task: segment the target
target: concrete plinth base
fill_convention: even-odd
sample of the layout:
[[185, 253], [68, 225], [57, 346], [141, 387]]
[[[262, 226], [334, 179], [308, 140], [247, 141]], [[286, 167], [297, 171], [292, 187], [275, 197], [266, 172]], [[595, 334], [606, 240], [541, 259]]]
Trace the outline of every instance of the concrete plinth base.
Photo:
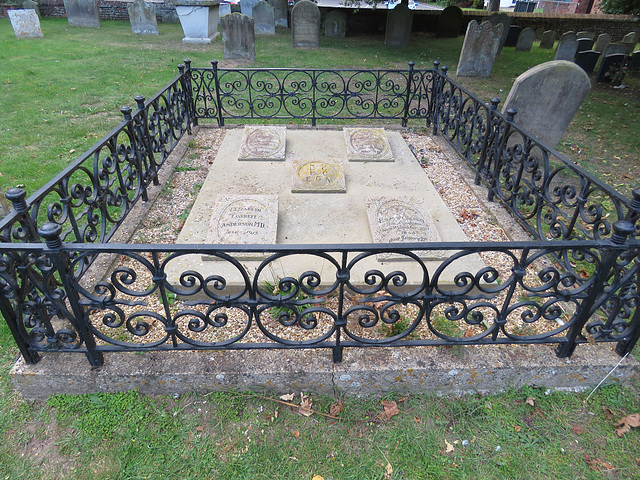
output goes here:
[[[83, 354], [45, 354], [37, 365], [28, 365], [20, 358], [9, 372], [15, 387], [27, 399], [42, 398], [52, 394], [66, 393], [75, 394], [124, 391], [136, 389], [147, 394], [180, 394], [195, 391], [204, 392], [228, 389], [253, 389], [284, 393], [300, 391], [333, 395], [381, 395], [388, 392], [416, 393], [427, 392], [442, 394], [489, 393], [526, 386], [565, 390], [584, 390], [594, 388], [621, 359], [611, 351], [612, 345], [579, 345], [572, 359], [559, 359], [555, 355], [553, 346], [502, 346], [435, 348], [393, 348], [345, 349], [343, 363], [332, 364], [330, 350], [214, 351], [180, 352], [106, 353], [104, 367], [92, 370]], [[615, 370], [604, 384], [625, 382], [638, 373], [638, 362], [630, 355]]]

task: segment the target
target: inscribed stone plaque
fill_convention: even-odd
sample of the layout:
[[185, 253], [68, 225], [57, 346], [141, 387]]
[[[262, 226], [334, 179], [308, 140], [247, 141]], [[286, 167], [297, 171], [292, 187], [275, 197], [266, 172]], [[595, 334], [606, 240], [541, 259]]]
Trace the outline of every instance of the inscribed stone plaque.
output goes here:
[[619, 84], [621, 81], [621, 72], [627, 55], [620, 53], [622, 54], [615, 54], [604, 57], [602, 61], [596, 77], [596, 82], [601, 83], [601, 82]]
[[255, 60], [255, 44], [254, 23], [253, 18], [247, 16], [239, 13], [231, 13], [220, 18], [223, 44], [223, 55], [225, 59], [243, 59], [252, 61]]
[[341, 193], [346, 192], [346, 185], [343, 166], [341, 162], [333, 159], [319, 160], [305, 160], [297, 159], [293, 161], [292, 180], [292, 193], [310, 193], [314, 192], [323, 193]]
[[[381, 196], [364, 198], [372, 238], [374, 243], [410, 243], [439, 242], [441, 239], [432, 216], [429, 212], [424, 198], [412, 196], [402, 197]], [[442, 251], [433, 251], [428, 250], [414, 252], [421, 258], [425, 259], [436, 258], [441, 258], [446, 254]], [[410, 258], [399, 254], [388, 253], [377, 255], [378, 261], [395, 260], [411, 260]]]
[[479, 25], [474, 19], [468, 25], [456, 72], [457, 76], [466, 76], [489, 77], [498, 50], [503, 27], [500, 23], [495, 26], [486, 21]]
[[19, 10], [8, 10], [8, 13], [12, 27], [17, 38], [39, 38], [44, 37], [40, 27], [40, 21], [35, 9], [22, 10], [18, 9]]
[[394, 161], [393, 156], [389, 142], [384, 129], [380, 128], [343, 128], [347, 151], [347, 157], [349, 161]]
[[265, 0], [261, 0], [253, 7], [254, 27], [254, 31], [255, 35], [275, 35], [275, 25], [274, 10], [272, 6], [268, 4]]
[[338, 10], [332, 10], [326, 14], [324, 21], [324, 35], [334, 37], [345, 37], [346, 33], [347, 16], [345, 12]]
[[588, 51], [579, 52], [577, 53], [574, 62], [579, 66], [589, 75], [593, 72], [598, 61], [600, 57], [600, 52], [593, 50], [586, 50]]
[[64, 4], [69, 26], [88, 27], [100, 27], [100, 24], [97, 1], [95, 0], [64, 0]]
[[157, 35], [159, 34], [157, 26], [156, 11], [155, 3], [148, 3], [143, 0], [136, 0], [133, 2], [128, 4], [128, 12], [133, 34], [146, 35]]
[[385, 45], [401, 47], [409, 45], [412, 29], [414, 12], [408, 8], [408, 3], [402, 2], [394, 7], [391, 11], [388, 11], [387, 16], [385, 34]]
[[556, 31], [554, 30], [548, 30], [543, 32], [540, 44], [540, 48], [543, 49], [552, 49], [554, 45], [556, 37]]
[[316, 4], [308, 0], [301, 0], [295, 4], [291, 13], [292, 29], [292, 44], [294, 48], [319, 48], [320, 38], [320, 21], [321, 17], [319, 8]]
[[246, 126], [242, 137], [239, 158], [239, 160], [254, 160], [277, 161], [284, 161], [285, 157], [286, 141], [286, 127], [262, 126]]
[[521, 31], [516, 44], [515, 49], [518, 51], [523, 51], [527, 52], [531, 51], [531, 49], [535, 40], [535, 31], [530, 28], [526, 28]]
[[[229, 196], [218, 196], [212, 211], [209, 228], [205, 241], [209, 244], [276, 244], [278, 209], [278, 195], [231, 195]], [[262, 258], [266, 255], [259, 253], [245, 253], [243, 254], [234, 254], [234, 257], [243, 259]], [[218, 257], [208, 256], [203, 256], [203, 260], [216, 260]]]

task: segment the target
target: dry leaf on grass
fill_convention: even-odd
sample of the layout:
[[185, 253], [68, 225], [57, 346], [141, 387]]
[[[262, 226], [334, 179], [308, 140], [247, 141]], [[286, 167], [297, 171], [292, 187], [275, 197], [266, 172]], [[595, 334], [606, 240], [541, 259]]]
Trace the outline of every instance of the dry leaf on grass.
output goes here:
[[301, 404], [298, 411], [301, 414], [305, 416], [311, 416], [313, 413], [311, 406], [312, 408], [312, 401], [309, 396], [305, 395], [301, 392]]
[[381, 404], [383, 405], [384, 411], [384, 415], [386, 419], [390, 419], [391, 417], [400, 413], [400, 412], [395, 401], [382, 401]]
[[293, 435], [295, 438], [299, 438], [300, 434], [301, 433], [297, 430], [295, 430], [293, 431]]
[[205, 428], [204, 426], [196, 426], [195, 430], [198, 432], [203, 432]]
[[591, 458], [588, 454], [584, 454], [584, 460], [592, 471], [611, 470], [616, 469], [610, 464], [601, 460], [600, 458]]
[[293, 401], [295, 397], [295, 394], [293, 393], [289, 394], [286, 394], [279, 397], [281, 400], [289, 402]]
[[338, 403], [331, 404], [330, 407], [329, 411], [330, 415], [335, 416], [339, 415], [341, 413], [343, 406], [342, 402], [338, 402]]
[[447, 453], [453, 452], [454, 451], [454, 447], [453, 446], [450, 442], [445, 439], [446, 450], [444, 451]]
[[608, 420], [613, 420], [615, 417], [614, 412], [613, 414], [612, 410], [607, 407], [603, 407], [603, 411], [604, 417]]
[[515, 425], [513, 426], [516, 433], [519, 433], [521, 430], [521, 426], [517, 425]]
[[640, 414], [633, 414], [626, 416], [619, 420], [614, 426], [619, 427], [616, 431], [617, 435], [621, 437], [626, 433], [630, 431], [631, 427], [640, 427]]
[[312, 480], [324, 480], [324, 477], [323, 477], [319, 475], [316, 475], [312, 477]]
[[392, 477], [393, 469], [390, 463], [388, 461], [385, 468], [384, 479], [386, 480], [390, 480]]
[[581, 435], [584, 431], [584, 430], [581, 426], [577, 425], [575, 425], [571, 427], [571, 431], [576, 435]]
[[526, 399], [526, 403], [532, 406], [535, 406], [535, 399], [534, 397], [530, 397]]

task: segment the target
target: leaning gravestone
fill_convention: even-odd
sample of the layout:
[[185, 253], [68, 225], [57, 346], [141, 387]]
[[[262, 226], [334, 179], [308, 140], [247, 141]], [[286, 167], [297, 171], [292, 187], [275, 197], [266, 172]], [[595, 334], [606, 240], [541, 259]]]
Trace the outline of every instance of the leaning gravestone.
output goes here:
[[69, 26], [88, 27], [100, 27], [99, 15], [97, 1], [95, 0], [64, 0], [64, 4]]
[[568, 40], [577, 41], [578, 39], [577, 35], [573, 31], [570, 31], [563, 33], [560, 38], [560, 41], [564, 41]]
[[463, 17], [463, 13], [460, 7], [451, 5], [445, 8], [440, 15], [438, 20], [437, 37], [450, 38], [459, 36]]
[[326, 14], [324, 22], [324, 35], [332, 37], [345, 37], [346, 33], [346, 27], [347, 17], [345, 12], [338, 10], [333, 10]]
[[623, 52], [618, 54], [614, 54], [604, 57], [599, 68], [598, 73], [596, 76], [596, 82], [601, 83], [619, 83], [621, 70], [627, 57]]
[[498, 51], [503, 25], [499, 24], [495, 26], [486, 21], [479, 25], [473, 19], [468, 26], [458, 64], [456, 76], [485, 77], [489, 76]]
[[624, 46], [626, 55], [631, 55], [635, 48], [637, 42], [633, 41], [627, 41], [623, 40], [620, 44]]
[[388, 11], [387, 16], [385, 36], [385, 45], [400, 47], [409, 46], [413, 22], [413, 11], [409, 9], [408, 4], [403, 1], [390, 11]]
[[517, 111], [514, 122], [530, 132], [540, 140], [553, 148], [559, 142], [591, 87], [589, 77], [584, 70], [572, 62], [566, 61], [551, 61], [533, 67], [518, 77], [513, 84], [503, 108], [503, 113], [512, 108]]
[[560, 60], [573, 61], [577, 52], [578, 44], [577, 40], [565, 40], [559, 42], [556, 51], [555, 60]]
[[603, 53], [603, 58], [611, 55], [618, 54], [626, 54], [626, 48], [623, 44], [619, 43], [614, 43], [607, 45]]
[[611, 43], [611, 35], [607, 34], [608, 33], [603, 33], [598, 36], [594, 46], [592, 49], [601, 53], [605, 51], [606, 47]]
[[255, 49], [254, 22], [252, 18], [239, 13], [234, 13], [223, 16], [220, 20], [223, 44], [223, 55], [225, 59], [255, 60]]
[[543, 49], [552, 49], [554, 45], [556, 37], [556, 32], [553, 30], [548, 30], [544, 32], [543, 33], [540, 44], [540, 48]]
[[515, 49], [518, 51], [523, 51], [527, 52], [531, 51], [531, 49], [535, 40], [535, 31], [530, 28], [526, 28], [521, 31], [516, 44]]
[[276, 27], [288, 27], [288, 0], [267, 0], [269, 4], [273, 7], [274, 11], [274, 18]]
[[578, 47], [577, 52], [587, 51], [588, 50], [592, 50], [594, 45], [594, 40], [589, 38], [579, 38], [578, 41]]
[[31, 9], [23, 10], [20, 9], [16, 10], [7, 10], [12, 27], [17, 38], [42, 38], [43, 34], [40, 27], [40, 21], [35, 9]]
[[625, 43], [634, 43], [634, 44], [638, 42], [640, 36], [637, 31], [636, 33], [635, 31], [627, 34], [623, 37], [622, 42]]
[[640, 50], [634, 52], [631, 58], [631, 60], [629, 64], [629, 70], [633, 71], [639, 69], [640, 69]]
[[511, 17], [504, 13], [494, 13], [487, 18], [487, 19], [494, 27], [499, 24], [502, 24], [503, 27], [497, 54], [500, 54], [501, 50], [504, 45], [510, 27], [512, 22], [512, 17]]
[[253, 18], [253, 7], [261, 0], [240, 0], [240, 5], [241, 13], [250, 17]]
[[302, 0], [295, 4], [291, 13], [292, 29], [292, 43], [294, 48], [319, 48], [320, 38], [320, 10], [316, 4], [308, 0]]
[[522, 28], [516, 25], [511, 25], [504, 44], [505, 47], [515, 47], [520, 34], [522, 30]]
[[582, 68], [589, 75], [593, 72], [600, 57], [600, 52], [593, 50], [587, 50], [589, 51], [577, 52], [575, 59], [575, 63]]
[[143, 0], [136, 0], [128, 4], [128, 12], [133, 34], [148, 35], [157, 35], [159, 34], [157, 26], [156, 11], [155, 4], [146, 2]]
[[268, 4], [265, 0], [261, 0], [253, 7], [254, 23], [254, 31], [256, 35], [275, 35], [275, 25], [274, 10], [272, 6]]

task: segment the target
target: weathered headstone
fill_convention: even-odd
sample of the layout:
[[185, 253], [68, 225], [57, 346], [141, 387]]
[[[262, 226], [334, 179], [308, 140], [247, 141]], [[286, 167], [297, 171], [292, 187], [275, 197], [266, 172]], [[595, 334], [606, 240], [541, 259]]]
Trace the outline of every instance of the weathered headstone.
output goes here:
[[611, 35], [607, 34], [608, 33], [603, 33], [598, 36], [594, 46], [593, 50], [603, 53], [608, 45], [611, 43]]
[[332, 37], [345, 37], [346, 33], [346, 29], [347, 17], [345, 12], [340, 10], [332, 10], [326, 14], [324, 22], [324, 35]]
[[347, 152], [347, 160], [352, 161], [394, 161], [390, 145], [384, 129], [380, 128], [343, 128]]
[[[278, 195], [231, 195], [225, 196], [219, 195], [212, 210], [210, 223], [205, 242], [209, 244], [275, 244], [277, 237]], [[259, 253], [247, 253], [237, 254], [233, 257], [246, 259], [263, 258], [265, 254]], [[203, 256], [203, 260], [218, 260], [217, 256]]]
[[31, 9], [35, 10], [37, 15], [40, 17], [40, 12], [39, 7], [37, 2], [33, 0], [23, 0], [21, 8], [26, 10]]
[[261, 0], [240, 0], [240, 7], [241, 13], [250, 17], [253, 18], [253, 7]]
[[438, 20], [437, 37], [448, 38], [456, 37], [460, 35], [461, 24], [462, 24], [463, 13], [461, 8], [457, 6], [452, 5], [445, 8], [441, 13]]
[[246, 126], [244, 130], [238, 160], [254, 160], [285, 161], [286, 139], [286, 127], [264, 126]]
[[560, 38], [559, 41], [564, 41], [568, 40], [577, 41], [578, 39], [577, 35], [573, 31], [570, 31], [563, 33]]
[[232, 12], [231, 8], [231, 4], [227, 3], [225, 3], [219, 5], [219, 16], [220, 18], [225, 15], [231, 14]]
[[551, 49], [554, 47], [556, 36], [556, 31], [554, 30], [548, 30], [543, 33], [540, 44], [540, 48], [543, 49]]
[[601, 53], [594, 50], [586, 50], [588, 51], [578, 52], [575, 58], [575, 63], [582, 68], [589, 75], [593, 72], [600, 57]]
[[100, 23], [98, 9], [97, 0], [64, 0], [64, 4], [69, 26], [88, 27], [100, 28]]
[[518, 110], [514, 122], [530, 132], [543, 142], [554, 148], [559, 141], [591, 88], [589, 77], [584, 70], [571, 61], [551, 61], [533, 67], [518, 77], [513, 84], [503, 108], [503, 113], [512, 108]]
[[573, 61], [578, 47], [578, 42], [575, 40], [565, 40], [559, 42], [556, 51], [555, 60], [560, 60]]
[[292, 193], [341, 193], [346, 192], [346, 184], [343, 165], [340, 161], [332, 159], [316, 160], [307, 160], [297, 159], [293, 161], [292, 174]]
[[292, 32], [292, 43], [294, 48], [319, 48], [320, 38], [320, 10], [316, 4], [308, 0], [301, 0], [295, 4], [291, 12]]
[[43, 34], [40, 27], [40, 21], [35, 9], [29, 9], [25, 10], [19, 9], [7, 10], [12, 27], [17, 38], [42, 38]]
[[385, 44], [389, 46], [395, 46], [400, 47], [409, 46], [412, 29], [414, 12], [408, 8], [408, 4], [403, 1], [387, 13], [386, 29], [385, 34]]
[[254, 22], [252, 18], [239, 13], [234, 13], [223, 16], [220, 20], [223, 44], [223, 55], [225, 59], [242, 59], [251, 61], [255, 60], [255, 47]]
[[578, 41], [578, 45], [577, 52], [587, 51], [588, 50], [592, 50], [594, 45], [594, 40], [589, 38], [579, 38]]
[[543, 27], [539, 27], [535, 29], [535, 38], [536, 40], [540, 40], [545, 31]]
[[578, 40], [584, 38], [588, 38], [592, 39], [594, 38], [594, 34], [593, 32], [585, 31], [579, 31], [576, 35]]
[[640, 35], [639, 33], [634, 31], [627, 34], [623, 37], [622, 42], [625, 43], [632, 43], [636, 44], [638, 42]]
[[[377, 196], [364, 198], [371, 235], [374, 243], [415, 243], [440, 242], [441, 238], [424, 198], [415, 196]], [[437, 258], [442, 258], [444, 251], [424, 250], [413, 252], [424, 259]], [[397, 260], [411, 260], [411, 258], [403, 255], [390, 253], [378, 255], [376, 259], [380, 261]]]
[[633, 70], [632, 71], [640, 69], [640, 50], [636, 51], [632, 55], [629, 65], [629, 70]]
[[621, 80], [621, 71], [627, 56], [623, 52], [618, 54], [614, 54], [604, 57], [599, 68], [598, 73], [596, 76], [596, 82], [601, 83], [611, 83], [618, 84]]
[[627, 41], [623, 40], [620, 44], [624, 46], [625, 52], [627, 55], [631, 55], [634, 50], [637, 43], [638, 42], [632, 41]]
[[148, 3], [143, 0], [136, 0], [128, 4], [128, 12], [133, 34], [148, 35], [157, 35], [159, 34], [157, 26], [156, 11], [155, 3]]
[[624, 45], [620, 43], [612, 43], [606, 46], [603, 54], [603, 58], [611, 55], [618, 54], [626, 54], [626, 49]]
[[493, 25], [486, 21], [479, 25], [473, 19], [468, 26], [458, 64], [456, 76], [466, 76], [489, 77], [498, 50], [503, 27], [502, 24]]
[[275, 23], [276, 27], [288, 27], [288, 0], [267, 0], [270, 5], [274, 8], [274, 15]]
[[515, 47], [520, 34], [522, 30], [522, 28], [516, 25], [511, 25], [504, 44], [505, 47]]
[[535, 40], [535, 31], [530, 28], [526, 28], [522, 30], [518, 38], [515, 48], [518, 51], [523, 51], [527, 52], [531, 51], [531, 49]]
[[273, 7], [264, 0], [260, 0], [253, 8], [254, 24], [254, 31], [256, 35], [275, 35], [275, 24], [274, 11]]
[[504, 13], [494, 13], [486, 19], [494, 26], [501, 24], [503, 25], [503, 28], [497, 53], [500, 54], [501, 50], [504, 45], [510, 27], [512, 22], [512, 17], [511, 17]]

